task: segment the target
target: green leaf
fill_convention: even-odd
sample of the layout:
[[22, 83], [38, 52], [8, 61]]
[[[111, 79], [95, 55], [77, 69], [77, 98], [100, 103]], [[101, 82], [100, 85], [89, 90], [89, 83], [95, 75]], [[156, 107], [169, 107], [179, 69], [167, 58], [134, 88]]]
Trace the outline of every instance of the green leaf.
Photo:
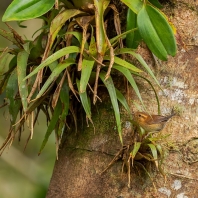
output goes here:
[[144, 107], [143, 101], [140, 94], [139, 90], [135, 81], [132, 75], [129, 70], [116, 64], [115, 65], [114, 63], [113, 68], [116, 69], [122, 73], [127, 79], [133, 88], [135, 92], [142, 104]]
[[130, 155], [132, 158], [133, 159], [134, 159], [136, 155], [140, 148], [141, 144], [141, 142], [135, 142], [134, 145], [132, 152], [131, 151]]
[[27, 76], [26, 77], [24, 80], [25, 80], [34, 75], [40, 70], [46, 66], [50, 64], [61, 57], [67, 54], [76, 53], [80, 52], [80, 51], [79, 47], [74, 46], [71, 46], [63, 48], [62, 49], [56, 52], [50, 56], [44, 61], [34, 70]]
[[53, 6], [55, 2], [55, 0], [18, 0], [14, 0], [9, 6], [6, 10], [3, 16], [2, 20], [3, 22], [8, 21], [14, 21], [18, 20], [18, 21], [31, 19], [36, 18], [44, 14], [50, 10]]
[[[141, 37], [138, 30], [131, 32], [126, 35], [126, 45], [129, 49], [130, 48], [136, 49], [138, 46], [141, 39]], [[132, 29], [137, 28], [137, 14], [135, 14], [132, 10], [128, 8], [127, 14], [127, 18], [126, 23], [127, 21], [126, 28], [127, 31]]]
[[176, 48], [176, 43], [172, 29], [163, 14], [156, 9], [152, 7], [149, 5], [144, 5], [140, 11], [137, 16], [137, 22], [139, 31], [143, 39], [149, 48], [159, 59], [163, 60], [167, 60], [167, 56], [168, 54], [173, 56], [176, 54], [177, 46]]
[[157, 150], [154, 144], [148, 144], [148, 145], [150, 148], [154, 159], [157, 160]]
[[94, 35], [94, 30], [92, 26], [91, 27], [92, 31], [91, 35], [91, 39], [89, 47], [89, 52], [92, 56], [96, 57], [97, 53], [97, 47]]
[[65, 125], [66, 116], [68, 115], [69, 109], [69, 87], [67, 81], [65, 80], [63, 84], [62, 88], [60, 92], [60, 98], [62, 105], [62, 113], [59, 117], [59, 123], [58, 136], [61, 136], [62, 132], [63, 133]]
[[81, 13], [83, 13], [82, 11], [75, 9], [68, 9], [66, 10], [65, 10], [59, 14], [52, 20], [50, 28], [50, 32], [48, 40], [50, 48], [51, 48], [52, 45], [58, 33], [67, 20], [71, 19], [70, 18], [75, 16]]
[[130, 116], [130, 118], [132, 118], [130, 109], [126, 100], [124, 96], [119, 90], [115, 88], [116, 90], [116, 94], [117, 98], [119, 101], [124, 107], [128, 112]]
[[[130, 63], [116, 56], [114, 58], [114, 62], [119, 65], [129, 69], [132, 71], [137, 72], [144, 72]], [[105, 56], [104, 59], [105, 60], [110, 60], [110, 57], [109, 56]]]
[[[28, 88], [28, 93], [30, 93], [33, 87], [36, 80], [36, 77], [38, 76], [32, 76], [32, 77], [28, 79], [28, 84], [27, 82]], [[36, 89], [34, 93], [31, 98], [34, 99], [35, 99], [40, 89]], [[26, 113], [28, 110], [27, 108]], [[29, 107], [29, 104], [28, 105]]]
[[112, 78], [109, 75], [109, 77], [106, 81], [105, 79], [106, 73], [102, 72], [101, 71], [99, 75], [101, 79], [105, 85], [109, 93], [111, 101], [114, 111], [117, 125], [118, 131], [118, 132], [120, 139], [121, 143], [123, 144], [122, 134], [121, 127], [120, 113], [118, 104], [116, 92], [113, 82]]
[[146, 8], [147, 12], [152, 24], [156, 31], [164, 47], [169, 55], [174, 56], [175, 56], [177, 50], [176, 41], [174, 35], [173, 30], [168, 21], [164, 13], [154, 7], [148, 5]]
[[[11, 54], [10, 56], [12, 56], [12, 60], [9, 60], [10, 58], [11, 57], [7, 57], [7, 61], [5, 61], [5, 57], [2, 57], [2, 53], [1, 55], [0, 62], [1, 67], [0, 65], [1, 68], [0, 73], [0, 93], [1, 95], [4, 91], [6, 87], [7, 82], [10, 76], [12, 71], [13, 71], [17, 64], [17, 59], [15, 55], [14, 58]], [[10, 61], [9, 66], [8, 68], [8, 66], [4, 66], [4, 64], [6, 64], [9, 62]], [[6, 62], [5, 63], [4, 62], [4, 61]], [[2, 75], [1, 73], [2, 71]]]
[[137, 14], [141, 9], [143, 6], [143, 1], [141, 0], [121, 0], [123, 3], [127, 5], [127, 7], [129, 7], [133, 12]]
[[160, 107], [160, 102], [156, 91], [154, 87], [150, 81], [146, 78], [136, 73], [134, 73], [135, 75], [139, 77], [144, 79], [145, 80], [146, 80], [153, 90], [157, 101], [158, 109], [158, 113], [160, 116], [161, 112]]
[[0, 83], [4, 78], [5, 73], [8, 71], [9, 68], [10, 56], [10, 54], [8, 53], [4, 53], [3, 55], [3, 52], [0, 56]]
[[157, 0], [149, 0], [149, 2], [153, 4], [155, 6], [160, 9], [164, 7], [158, 2], [160, 1]]
[[29, 55], [25, 50], [20, 52], [19, 52], [17, 56], [17, 70], [18, 80], [19, 92], [21, 99], [23, 107], [24, 113], [27, 110], [28, 102], [27, 103], [28, 91], [28, 87], [26, 81], [22, 80], [24, 79], [26, 75], [26, 71], [27, 65]]
[[62, 110], [62, 106], [60, 101], [59, 99], [55, 108], [51, 119], [47, 130], [43, 141], [40, 149], [39, 154], [39, 156], [41, 152], [45, 146], [49, 138], [49, 137], [54, 129], [55, 129], [57, 123]]
[[95, 16], [96, 28], [96, 32], [97, 50], [99, 54], [104, 55], [106, 50], [107, 44], [106, 39], [106, 35], [104, 21], [104, 16], [103, 16], [105, 11], [107, 7], [110, 2], [110, 0], [103, 0], [97, 1], [99, 0], [93, 0], [95, 8]]
[[50, 84], [56, 80], [56, 79], [63, 70], [69, 66], [75, 64], [75, 61], [72, 59], [67, 59], [61, 63], [60, 62], [52, 72], [50, 76], [48, 78], [38, 94], [36, 98], [37, 99], [43, 95], [45, 91], [49, 88]]
[[160, 144], [156, 144], [156, 147], [159, 152], [161, 157], [163, 156], [163, 150]]
[[18, 80], [16, 69], [15, 69], [10, 76], [10, 79], [9, 77], [8, 82], [6, 88], [6, 98], [8, 99], [9, 105], [9, 112], [11, 116], [11, 123], [12, 125], [15, 124], [17, 117], [18, 114], [21, 106], [21, 100], [19, 99], [15, 99], [15, 97], [18, 91], [18, 85], [17, 78]]
[[58, 61], [57, 60], [53, 62], [48, 65], [51, 71], [53, 71], [58, 65]]
[[139, 29], [137, 28], [133, 28], [135, 29], [132, 29], [122, 33], [122, 34], [116, 36], [111, 39], [110, 40], [110, 44], [111, 42], [112, 46], [116, 44], [119, 40], [120, 38], [124, 39], [126, 36], [128, 34], [137, 30]]
[[[151, 69], [149, 67], [140, 55], [134, 52], [134, 50], [127, 48], [123, 48], [119, 50], [116, 50], [115, 54], [118, 54], [127, 53], [131, 54], [137, 58], [138, 60], [151, 76], [155, 81], [160, 88], [161, 88], [158, 81], [157, 80]], [[160, 115], [160, 104], [158, 96], [156, 91], [154, 87], [150, 81], [146, 78], [143, 76], [142, 76], [136, 72], [134, 72], [132, 71], [133, 74], [139, 77], [144, 79], [145, 80], [149, 83], [153, 90], [154, 91], [158, 106], [158, 112]]]
[[[81, 102], [82, 102], [83, 107], [86, 113], [86, 115], [90, 120], [92, 123], [91, 116], [91, 108], [90, 103], [87, 96], [87, 92], [83, 92], [85, 93], [79, 93]], [[80, 90], [80, 82], [77, 78], [76, 81], [77, 84], [78, 90]]]
[[86, 91], [86, 89], [88, 82], [90, 78], [91, 72], [95, 62], [96, 61], [83, 59], [82, 65], [82, 69], [80, 81], [80, 93], [82, 93]]
[[22, 45], [24, 50], [29, 54], [30, 54], [30, 52], [34, 46], [33, 43], [34, 42], [26, 42], [26, 43]]
[[73, 31], [74, 32], [66, 32], [66, 36], [67, 34], [71, 34], [74, 35], [80, 44], [82, 43], [82, 33], [81, 32], [77, 32]]
[[146, 70], [155, 81], [159, 87], [160, 87], [159, 83], [155, 76], [150, 68], [141, 56], [140, 54], [135, 53], [133, 49], [127, 48], [123, 48], [121, 49], [116, 51], [115, 53], [121, 54], [126, 53], [128, 53], [134, 56], [141, 64]]

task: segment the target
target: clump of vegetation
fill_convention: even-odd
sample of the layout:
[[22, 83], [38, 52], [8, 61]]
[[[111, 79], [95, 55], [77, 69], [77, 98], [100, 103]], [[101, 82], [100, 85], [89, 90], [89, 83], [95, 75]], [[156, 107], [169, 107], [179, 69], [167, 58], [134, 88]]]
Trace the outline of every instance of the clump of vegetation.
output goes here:
[[[77, 116], [74, 109], [74, 105], [76, 101], [80, 102], [86, 114], [87, 121], [91, 122], [94, 125], [91, 114], [91, 109], [96, 102], [101, 99], [98, 96], [98, 85], [103, 84], [107, 88], [115, 114], [115, 118], [117, 125], [118, 134], [122, 143], [121, 122], [118, 101], [122, 104], [129, 114], [131, 114], [128, 104], [124, 96], [116, 87], [111, 76], [111, 70], [119, 71], [126, 79], [132, 87], [143, 105], [143, 101], [134, 77], [135, 76], [147, 81], [155, 91], [154, 86], [149, 79], [145, 78], [143, 74], [146, 71], [159, 87], [159, 83], [151, 70], [142, 57], [135, 50], [138, 46], [140, 41], [144, 41], [155, 56], [162, 60], [167, 60], [168, 55], [174, 56], [176, 53], [176, 44], [172, 24], [169, 23], [164, 13], [160, 11], [161, 6], [158, 1], [137, 0], [137, 1], [122, 0], [122, 3], [127, 5], [128, 9], [125, 32], [121, 32], [119, 13], [115, 4], [109, 0], [88, 0], [83, 1], [69, 0], [56, 1], [52, 0], [36, 1], [26, 1], [14, 0], [7, 9], [3, 17], [3, 21], [16, 21], [20, 22], [34, 18], [39, 18], [43, 20], [43, 25], [39, 30], [35, 30], [35, 33], [41, 31], [34, 41], [25, 40], [13, 29], [8, 25], [10, 31], [0, 30], [0, 35], [8, 39], [13, 43], [12, 47], [1, 49], [0, 53], [1, 73], [0, 85], [1, 93], [6, 93], [6, 103], [9, 109], [11, 126], [9, 133], [4, 143], [0, 148], [1, 152], [14, 141], [17, 132], [20, 136], [26, 122], [29, 126], [30, 132], [27, 142], [33, 137], [34, 126], [38, 118], [40, 111], [43, 111], [49, 123], [43, 142], [40, 149], [39, 154], [43, 150], [52, 132], [55, 131], [57, 153], [61, 139], [66, 128], [70, 126], [68, 119], [72, 119], [77, 129]], [[130, 156], [128, 160], [133, 162], [138, 156], [155, 162], [157, 167], [157, 152], [161, 152], [160, 145], [155, 143], [158, 139], [149, 137], [134, 143], [130, 150]], [[109, 37], [107, 33], [107, 17], [110, 10], [113, 14], [114, 28], [117, 35], [113, 37]], [[125, 60], [123, 54], [129, 54], [135, 57], [145, 69], [143, 70]], [[152, 156], [141, 151], [150, 148]], [[159, 102], [156, 93], [156, 97], [159, 107]]]

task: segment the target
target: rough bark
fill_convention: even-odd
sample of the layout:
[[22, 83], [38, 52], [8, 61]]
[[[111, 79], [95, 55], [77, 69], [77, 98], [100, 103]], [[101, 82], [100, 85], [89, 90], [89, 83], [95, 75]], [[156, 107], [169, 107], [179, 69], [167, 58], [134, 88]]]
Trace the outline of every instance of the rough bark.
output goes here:
[[[161, 133], [172, 135], [166, 140], [172, 150], [170, 150], [164, 162], [165, 169], [167, 173], [166, 178], [166, 183], [164, 178], [151, 169], [153, 184], [148, 177], [136, 174], [137, 170], [132, 171], [131, 176], [131, 188], [127, 187], [128, 182], [127, 173], [122, 171], [122, 161], [117, 162], [102, 175], [99, 174], [109, 163], [121, 147], [116, 129], [113, 112], [109, 104], [108, 99], [105, 94], [102, 96], [103, 102], [97, 106], [97, 111], [94, 107], [93, 119], [96, 130], [94, 135], [91, 124], [88, 129], [84, 121], [78, 122], [83, 124], [77, 134], [67, 133], [59, 153], [59, 159], [56, 163], [47, 195], [48, 198], [73, 198], [84, 197], [88, 198], [111, 197], [129, 198], [134, 197], [197, 197], [198, 193], [197, 181], [198, 175], [198, 167], [196, 162], [198, 159], [198, 71], [197, 63], [198, 59], [198, 26], [197, 1], [174, 1], [174, 4], [165, 6], [164, 11], [170, 18], [171, 22], [176, 26], [177, 30], [178, 53], [174, 58], [170, 57], [167, 62], [156, 61], [148, 50], [143, 45], [139, 49], [139, 51], [149, 65], [153, 68], [162, 87], [163, 93], [159, 88], [158, 93], [160, 97], [162, 114], [170, 113], [173, 106], [180, 112], [180, 116], [176, 116], [172, 119]], [[157, 113], [157, 106], [154, 94], [147, 83], [139, 81], [139, 86], [148, 111], [152, 113]], [[124, 113], [123, 114], [123, 133], [130, 134], [132, 130], [129, 126]], [[131, 109], [135, 111], [138, 108], [134, 106], [134, 102], [140, 105], [131, 90], [130, 97]]]

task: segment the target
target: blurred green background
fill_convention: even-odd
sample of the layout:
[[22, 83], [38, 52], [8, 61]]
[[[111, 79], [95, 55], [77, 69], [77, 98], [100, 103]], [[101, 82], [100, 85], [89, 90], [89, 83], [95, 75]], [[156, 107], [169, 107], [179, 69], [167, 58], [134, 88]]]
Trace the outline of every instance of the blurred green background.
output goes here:
[[[41, 198], [45, 197], [52, 173], [54, 164], [56, 159], [55, 152], [55, 138], [53, 134], [51, 136], [46, 146], [40, 156], [38, 156], [38, 152], [45, 134], [47, 128], [46, 125], [46, 121], [43, 115], [40, 115], [39, 120], [35, 127], [33, 139], [29, 141], [29, 144], [24, 152], [24, 147], [28, 136], [30, 132], [27, 126], [25, 130], [22, 134], [22, 139], [19, 143], [17, 140], [17, 136], [11, 147], [6, 149], [0, 158], [0, 198]], [[9, 22], [8, 24], [12, 26], [22, 37], [28, 39], [33, 40], [32, 36], [35, 31], [41, 27], [41, 20], [31, 20], [26, 22], [22, 23], [22, 25], [27, 25], [26, 29], [18, 27], [17, 22]], [[9, 111], [7, 107], [0, 108], [0, 144], [1, 146], [9, 131], [10, 123]], [[4, 12], [7, 7], [11, 1], [9, 0], [1, 0], [0, 13], [0, 18], [2, 18]], [[12, 46], [9, 42], [0, 36], [0, 48], [3, 48], [7, 46]], [[8, 30], [7, 26], [0, 20], [0, 28]], [[3, 99], [5, 98], [5, 95], [0, 95], [0, 107], [3, 103]], [[35, 34], [34, 38], [37, 36]]]

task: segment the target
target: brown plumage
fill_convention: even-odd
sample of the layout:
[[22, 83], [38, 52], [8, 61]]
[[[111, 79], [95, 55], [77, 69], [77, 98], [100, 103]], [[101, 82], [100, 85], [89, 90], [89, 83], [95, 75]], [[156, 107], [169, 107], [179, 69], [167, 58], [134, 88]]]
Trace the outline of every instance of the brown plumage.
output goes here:
[[143, 128], [146, 132], [154, 132], [161, 131], [164, 127], [166, 123], [174, 114], [168, 115], [170, 116], [153, 115], [149, 115], [148, 113], [144, 112], [136, 112], [134, 115], [134, 121], [139, 124], [139, 126]]

